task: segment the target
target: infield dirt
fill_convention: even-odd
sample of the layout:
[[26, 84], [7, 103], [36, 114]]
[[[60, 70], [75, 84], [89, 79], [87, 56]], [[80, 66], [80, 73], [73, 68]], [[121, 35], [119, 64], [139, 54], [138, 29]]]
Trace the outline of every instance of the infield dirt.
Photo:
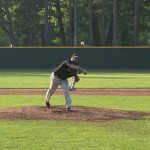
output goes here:
[[[62, 120], [83, 121], [95, 122], [108, 121], [119, 120], [123, 119], [134, 120], [145, 119], [142, 117], [150, 116], [150, 113], [143, 112], [127, 111], [123, 110], [105, 109], [92, 107], [74, 106], [72, 107], [72, 111], [68, 112], [65, 111], [65, 107], [63, 106], [53, 106], [49, 109], [45, 106], [32, 106], [28, 107], [20, 107], [5, 109], [1, 109], [0, 112], [0, 120]], [[149, 96], [150, 94], [150, 89], [93, 89], [80, 89], [74, 92], [71, 92], [71, 95], [93, 95], [120, 96]], [[0, 89], [0, 95], [41, 95], [46, 93], [46, 89]], [[55, 94], [59, 95], [63, 95], [62, 90], [58, 89]], [[43, 103], [44, 105], [44, 100]]]
[[[77, 91], [73, 91], [72, 90], [71, 95], [97, 95], [104, 96], [102, 95], [107, 96], [150, 96], [150, 89], [77, 89]], [[45, 95], [46, 93], [46, 89], [0, 89], [0, 95]], [[57, 89], [55, 93], [55, 94], [60, 95], [64, 94], [63, 93], [61, 89]]]
[[40, 106], [32, 106], [28, 107], [24, 107], [12, 108], [8, 109], [0, 110], [0, 119], [3, 120], [64, 120], [83, 121], [95, 122], [108, 121], [124, 119], [136, 120], [141, 119], [145, 116], [150, 116], [150, 113], [140, 112], [125, 111], [119, 110], [105, 109], [89, 107], [74, 106], [72, 107], [72, 111], [68, 112], [66, 112], [64, 106], [54, 106], [49, 109], [43, 106], [39, 107]]

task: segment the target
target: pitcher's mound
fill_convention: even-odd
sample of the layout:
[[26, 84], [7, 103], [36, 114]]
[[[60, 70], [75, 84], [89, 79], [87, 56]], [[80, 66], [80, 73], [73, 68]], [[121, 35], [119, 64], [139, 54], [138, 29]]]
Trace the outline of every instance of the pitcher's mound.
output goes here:
[[64, 120], [83, 121], [98, 122], [103, 121], [107, 121], [123, 119], [135, 119], [133, 120], [139, 119], [145, 116], [150, 116], [150, 113], [142, 112], [125, 111], [119, 110], [105, 109], [90, 107], [74, 106], [72, 107], [72, 111], [68, 112], [65, 111], [65, 107], [63, 106], [53, 106], [49, 109], [45, 107], [35, 106], [31, 106], [29, 107], [21, 107], [13, 108], [2, 110], [0, 110], [0, 119], [3, 120]]

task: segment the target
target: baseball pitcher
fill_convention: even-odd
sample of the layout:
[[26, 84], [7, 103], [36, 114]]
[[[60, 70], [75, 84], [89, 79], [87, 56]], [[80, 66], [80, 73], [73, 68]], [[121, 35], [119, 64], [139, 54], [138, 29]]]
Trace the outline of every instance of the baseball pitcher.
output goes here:
[[68, 78], [73, 77], [76, 83], [77, 82], [79, 81], [79, 78], [77, 74], [77, 71], [83, 72], [84, 75], [88, 74], [86, 70], [82, 68], [77, 65], [79, 62], [79, 55], [75, 54], [74, 53], [71, 57], [71, 59], [63, 61], [59, 66], [54, 69], [51, 75], [50, 83], [50, 87], [47, 91], [45, 100], [46, 104], [47, 107], [50, 108], [50, 99], [52, 95], [53, 95], [55, 91], [58, 87], [60, 85], [63, 91], [65, 97], [66, 105], [66, 111], [70, 111], [71, 109], [71, 98], [68, 86]]

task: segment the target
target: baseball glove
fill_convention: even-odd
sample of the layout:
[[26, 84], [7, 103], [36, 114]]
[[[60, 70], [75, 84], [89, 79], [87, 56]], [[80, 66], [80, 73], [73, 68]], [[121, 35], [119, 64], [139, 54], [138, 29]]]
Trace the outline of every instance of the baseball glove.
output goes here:
[[78, 76], [75, 76], [75, 82], [78, 82], [80, 80]]

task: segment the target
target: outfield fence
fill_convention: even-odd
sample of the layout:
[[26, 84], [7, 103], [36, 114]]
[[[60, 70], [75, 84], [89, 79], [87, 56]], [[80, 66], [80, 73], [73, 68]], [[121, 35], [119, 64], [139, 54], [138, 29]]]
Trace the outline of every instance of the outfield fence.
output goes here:
[[117, 47], [112, 48], [92, 47], [77, 47], [79, 48], [73, 47], [46, 47], [48, 48], [41, 47], [21, 48], [18, 47], [14, 48], [0, 48], [0, 68], [3, 69], [44, 69], [53, 68], [60, 64], [60, 62], [66, 59], [70, 58], [73, 53], [77, 53], [80, 55], [81, 59], [80, 63], [82, 67], [90, 69], [150, 69], [150, 48], [121, 48]]

